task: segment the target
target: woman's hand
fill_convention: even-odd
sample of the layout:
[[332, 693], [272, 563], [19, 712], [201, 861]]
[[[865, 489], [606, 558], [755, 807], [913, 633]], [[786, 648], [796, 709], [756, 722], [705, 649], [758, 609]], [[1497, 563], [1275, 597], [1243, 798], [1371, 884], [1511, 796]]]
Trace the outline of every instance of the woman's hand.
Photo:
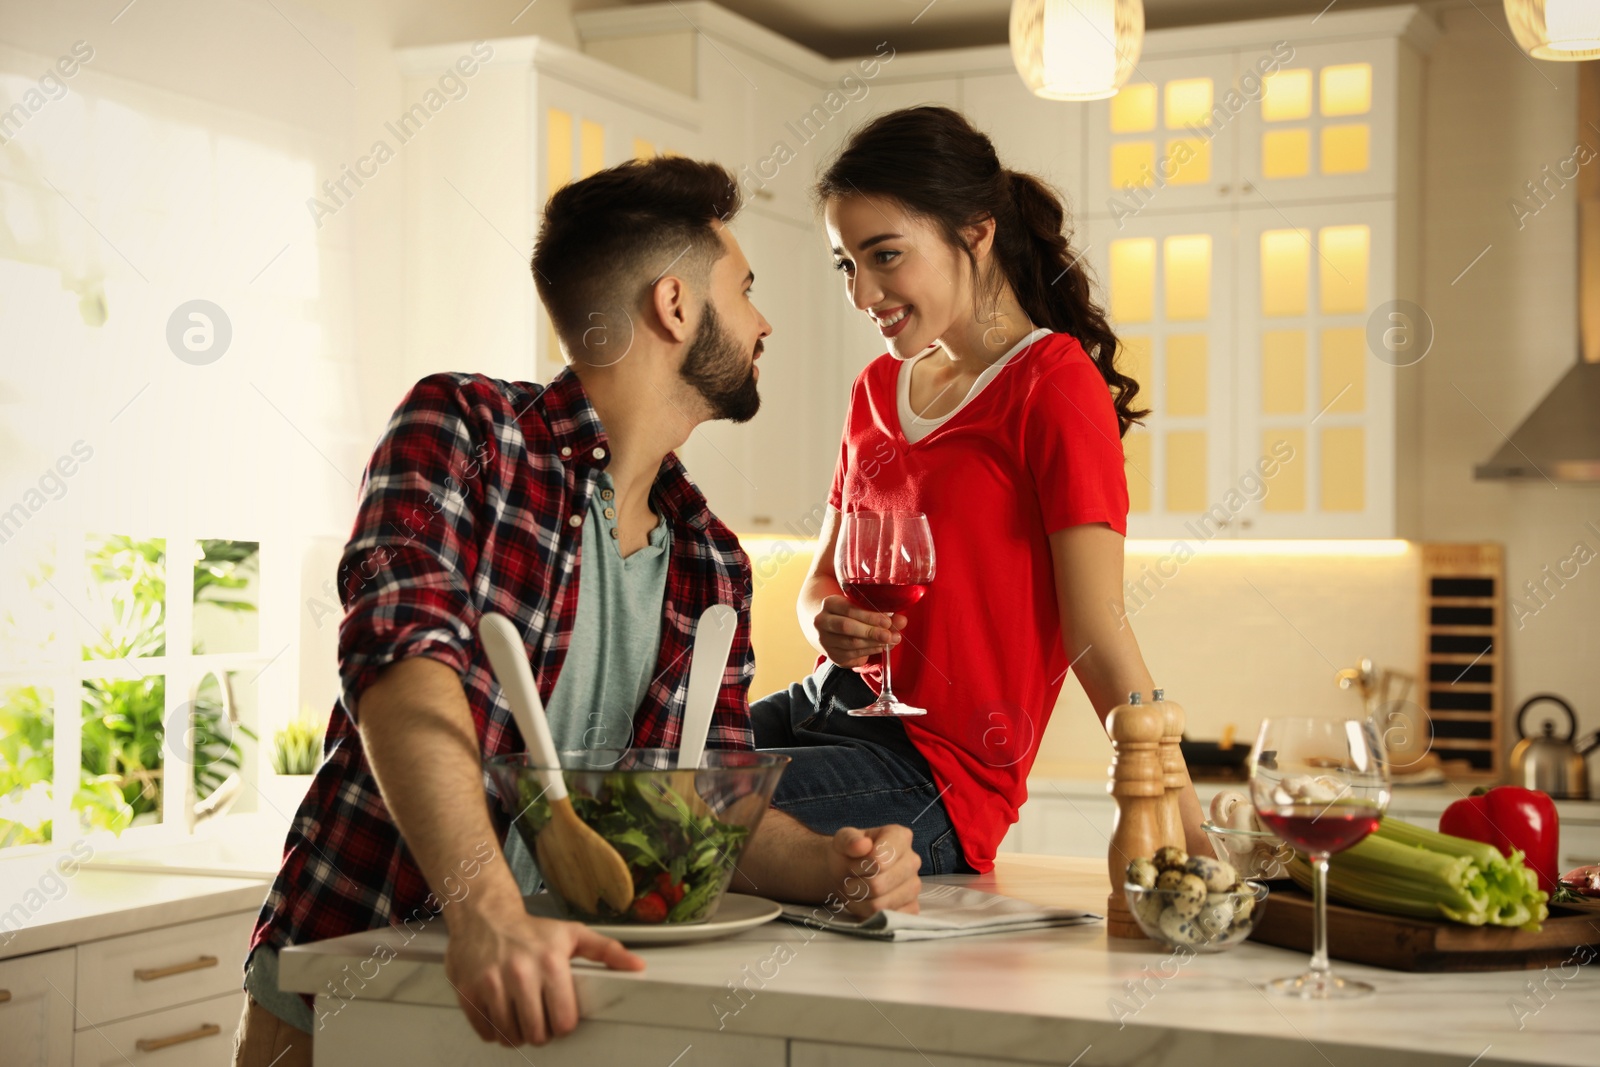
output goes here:
[[871, 612], [856, 608], [842, 594], [824, 597], [813, 621], [822, 649], [831, 661], [842, 667], [853, 668], [867, 664], [872, 656], [886, 651], [901, 641], [899, 631], [906, 626], [906, 616]]

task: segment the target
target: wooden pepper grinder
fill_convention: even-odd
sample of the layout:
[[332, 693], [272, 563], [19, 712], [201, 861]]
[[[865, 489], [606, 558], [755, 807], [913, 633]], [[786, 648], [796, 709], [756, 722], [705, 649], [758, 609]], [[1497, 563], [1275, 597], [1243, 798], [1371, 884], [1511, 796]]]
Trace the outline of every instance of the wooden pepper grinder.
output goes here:
[[1105, 722], [1113, 744], [1113, 758], [1107, 790], [1116, 799], [1117, 811], [1108, 851], [1108, 868], [1112, 888], [1107, 900], [1107, 934], [1112, 938], [1139, 939], [1145, 936], [1129, 910], [1124, 890], [1127, 866], [1134, 858], [1151, 857], [1163, 843], [1164, 776], [1159, 746], [1166, 726], [1162, 709], [1142, 703], [1140, 693], [1130, 693], [1128, 703], [1112, 708]]
[[1153, 704], [1163, 712], [1164, 730], [1160, 745], [1160, 754], [1163, 774], [1164, 794], [1162, 829], [1162, 842], [1187, 852], [1187, 842], [1183, 825], [1180, 801], [1183, 790], [1188, 784], [1188, 773], [1179, 743], [1185, 730], [1186, 716], [1183, 708], [1174, 702], [1164, 700], [1164, 689], [1154, 689]]

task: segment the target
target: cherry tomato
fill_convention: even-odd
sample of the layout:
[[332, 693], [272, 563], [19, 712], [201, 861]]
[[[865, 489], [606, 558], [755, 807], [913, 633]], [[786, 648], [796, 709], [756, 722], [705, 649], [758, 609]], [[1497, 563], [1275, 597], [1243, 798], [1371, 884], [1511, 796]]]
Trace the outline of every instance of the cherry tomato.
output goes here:
[[666, 872], [660, 872], [655, 878], [657, 890], [669, 903], [675, 904], [682, 899], [685, 892], [683, 885], [673, 881], [670, 874]]
[[652, 891], [635, 901], [630, 910], [636, 920], [647, 923], [660, 923], [665, 920], [668, 909], [668, 905], [660, 893]]

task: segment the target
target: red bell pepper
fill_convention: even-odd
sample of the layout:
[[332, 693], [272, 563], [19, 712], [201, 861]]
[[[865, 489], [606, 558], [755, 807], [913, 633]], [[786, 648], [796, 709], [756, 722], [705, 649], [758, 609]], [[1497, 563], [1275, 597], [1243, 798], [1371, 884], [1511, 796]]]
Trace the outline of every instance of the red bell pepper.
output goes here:
[[1442, 814], [1438, 830], [1442, 833], [1490, 844], [1508, 856], [1513, 849], [1521, 851], [1529, 868], [1535, 871], [1541, 890], [1554, 894], [1558, 875], [1559, 822], [1554, 802], [1547, 793], [1516, 786], [1499, 786], [1486, 790], [1481, 786], [1470, 796], [1452, 803]]

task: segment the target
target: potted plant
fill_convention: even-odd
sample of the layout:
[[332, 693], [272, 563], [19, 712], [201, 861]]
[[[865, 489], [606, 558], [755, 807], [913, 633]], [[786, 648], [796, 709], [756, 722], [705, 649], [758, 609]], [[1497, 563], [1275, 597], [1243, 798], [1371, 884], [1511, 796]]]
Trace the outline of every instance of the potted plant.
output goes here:
[[308, 707], [303, 707], [301, 717], [274, 732], [271, 759], [272, 774], [262, 782], [263, 815], [276, 815], [286, 820], [291, 820], [303, 799], [321, 759], [324, 726], [313, 718]]

